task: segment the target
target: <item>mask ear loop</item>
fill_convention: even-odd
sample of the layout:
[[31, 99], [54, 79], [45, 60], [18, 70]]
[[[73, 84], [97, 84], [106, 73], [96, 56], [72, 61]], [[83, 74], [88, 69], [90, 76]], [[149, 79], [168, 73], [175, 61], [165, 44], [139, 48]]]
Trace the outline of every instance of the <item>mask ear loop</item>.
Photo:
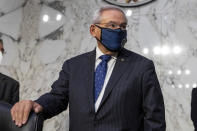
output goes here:
[[95, 24], [95, 26], [99, 28], [101, 31], [100, 36], [100, 40], [96, 37], [95, 37], [97, 40], [98, 41], [107, 49], [110, 51], [113, 51], [111, 50], [106, 46], [104, 45], [106, 44], [102, 43], [102, 30], [103, 28]]
[[124, 47], [124, 46], [127, 41], [127, 39], [123, 39], [121, 43], [121, 48]]
[[99, 25], [93, 24], [101, 30], [100, 36], [100, 40], [96, 37], [95, 37], [101, 44], [102, 42], [101, 43], [102, 39], [102, 27], [98, 26]]
[[[127, 41], [127, 38], [124, 38], [121, 43], [121, 48], [123, 48]], [[125, 34], [127, 34], [127, 31], [125, 31]]]

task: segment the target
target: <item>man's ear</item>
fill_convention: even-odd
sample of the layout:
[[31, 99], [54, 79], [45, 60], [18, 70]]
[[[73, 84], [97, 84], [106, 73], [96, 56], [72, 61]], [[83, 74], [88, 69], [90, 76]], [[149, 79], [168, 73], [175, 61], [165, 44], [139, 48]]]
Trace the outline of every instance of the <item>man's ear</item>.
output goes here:
[[95, 37], [97, 32], [96, 31], [96, 26], [92, 24], [90, 27], [90, 34], [94, 37]]

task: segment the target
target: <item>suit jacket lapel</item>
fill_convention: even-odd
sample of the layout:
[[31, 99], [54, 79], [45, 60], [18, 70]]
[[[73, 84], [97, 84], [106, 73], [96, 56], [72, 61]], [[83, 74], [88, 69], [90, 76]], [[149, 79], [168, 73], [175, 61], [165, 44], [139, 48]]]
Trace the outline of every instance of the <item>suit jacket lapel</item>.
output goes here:
[[3, 73], [2, 75], [0, 72], [0, 86], [1, 84], [4, 79]]
[[122, 49], [119, 53], [119, 55], [118, 55], [116, 63], [111, 75], [110, 79], [109, 80], [105, 90], [104, 95], [101, 102], [99, 107], [97, 111], [97, 114], [104, 103], [106, 101], [112, 90], [114, 88], [121, 77], [122, 75], [128, 67], [126, 67], [130, 64], [128, 64], [129, 60], [128, 62], [128, 56], [129, 56], [125, 50], [126, 49]]
[[96, 49], [94, 50], [93, 51], [88, 53], [87, 55], [88, 61], [86, 66], [86, 68], [87, 66], [86, 71], [87, 69], [86, 74], [82, 74], [85, 76], [83, 77], [87, 77], [86, 80], [86, 84], [87, 90], [88, 100], [90, 104], [91, 110], [93, 112], [95, 112], [94, 105], [94, 77], [95, 63], [96, 53]]
[[3, 96], [4, 90], [3, 92], [4, 88], [4, 82], [3, 82], [5, 78], [3, 74], [0, 73], [0, 96]]

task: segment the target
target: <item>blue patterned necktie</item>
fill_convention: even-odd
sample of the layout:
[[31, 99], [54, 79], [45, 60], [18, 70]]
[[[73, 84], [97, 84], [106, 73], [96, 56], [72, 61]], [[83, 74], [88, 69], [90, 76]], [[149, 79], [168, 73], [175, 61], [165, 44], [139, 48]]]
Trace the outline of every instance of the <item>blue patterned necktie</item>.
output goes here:
[[99, 57], [102, 61], [100, 62], [96, 69], [95, 74], [95, 82], [94, 97], [94, 98], [95, 103], [102, 89], [106, 75], [107, 71], [107, 65], [108, 61], [112, 58], [111, 57], [110, 55], [103, 55]]

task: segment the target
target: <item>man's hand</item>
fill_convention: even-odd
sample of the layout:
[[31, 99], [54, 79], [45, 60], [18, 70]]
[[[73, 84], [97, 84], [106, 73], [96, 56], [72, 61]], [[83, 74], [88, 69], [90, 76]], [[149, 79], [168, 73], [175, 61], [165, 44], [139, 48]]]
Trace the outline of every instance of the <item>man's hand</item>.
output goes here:
[[12, 120], [16, 122], [14, 123], [19, 127], [20, 127], [27, 122], [29, 115], [32, 109], [35, 113], [38, 113], [42, 111], [43, 109], [43, 107], [37, 103], [30, 100], [23, 100], [19, 102], [18, 102], [12, 107], [11, 112]]

